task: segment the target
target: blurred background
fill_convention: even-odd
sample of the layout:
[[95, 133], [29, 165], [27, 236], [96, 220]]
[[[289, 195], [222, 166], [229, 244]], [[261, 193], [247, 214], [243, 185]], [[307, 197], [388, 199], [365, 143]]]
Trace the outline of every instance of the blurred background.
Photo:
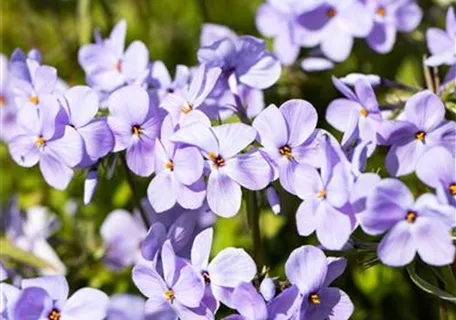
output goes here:
[[[163, 60], [173, 75], [176, 64], [195, 65], [202, 23], [209, 22], [226, 25], [239, 34], [259, 35], [255, 27], [255, 14], [262, 0], [78, 0], [0, 0], [0, 51], [9, 56], [17, 46], [26, 51], [36, 47], [42, 53], [43, 63], [57, 68], [59, 76], [70, 85], [84, 84], [84, 74], [77, 61], [78, 47], [93, 40], [93, 30], [98, 27], [104, 36], [108, 35], [113, 25], [123, 18], [128, 22], [127, 44], [136, 39], [143, 41], [149, 49], [151, 60]], [[22, 210], [34, 205], [45, 205], [59, 216], [62, 226], [50, 241], [67, 268], [70, 285], [73, 289], [87, 285], [100, 288], [109, 294], [120, 292], [137, 292], [131, 280], [130, 269], [115, 273], [107, 270], [96, 257], [97, 248], [100, 244], [99, 227], [108, 213], [117, 208], [133, 209], [132, 192], [125, 181], [124, 170], [118, 170], [111, 181], [101, 179], [92, 203], [85, 207], [82, 202], [83, 184], [86, 172], [77, 171], [67, 191], [57, 191], [46, 185], [37, 167], [30, 169], [19, 167], [9, 157], [7, 147], [3, 143], [0, 147], [0, 197], [3, 209], [13, 196], [17, 196]], [[316, 107], [320, 115], [320, 127], [329, 128], [324, 121], [324, 112], [329, 102], [338, 95], [331, 83], [331, 75], [342, 76], [351, 72], [372, 73], [417, 86], [424, 86], [421, 62], [427, 51], [423, 33], [429, 25], [443, 27], [447, 1], [417, 0], [425, 13], [419, 29], [410, 34], [400, 34], [392, 52], [382, 56], [370, 50], [362, 40], [358, 40], [349, 59], [330, 71], [308, 74], [301, 70], [298, 65], [284, 69], [279, 83], [266, 91], [266, 103], [280, 104], [291, 98], [307, 99]], [[415, 287], [404, 270], [375, 265], [367, 269], [362, 256], [349, 256], [349, 266], [343, 276], [334, 284], [347, 292], [355, 305], [354, 320], [401, 319], [438, 319], [438, 301]], [[293, 216], [300, 202], [296, 199], [282, 194], [282, 215], [274, 216], [263, 200], [261, 226], [264, 248], [265, 264], [270, 267], [270, 275], [283, 278], [283, 265], [292, 249], [306, 243], [315, 243], [314, 239], [298, 237]], [[240, 246], [252, 253], [250, 232], [244, 210], [234, 218], [217, 220], [213, 254], [228, 246]], [[31, 256], [7, 260], [16, 266], [38, 263]], [[136, 177], [138, 197], [145, 197], [148, 180]], [[369, 162], [369, 171], [382, 171], [382, 156]], [[395, 93], [379, 91], [380, 102], [395, 99]]]

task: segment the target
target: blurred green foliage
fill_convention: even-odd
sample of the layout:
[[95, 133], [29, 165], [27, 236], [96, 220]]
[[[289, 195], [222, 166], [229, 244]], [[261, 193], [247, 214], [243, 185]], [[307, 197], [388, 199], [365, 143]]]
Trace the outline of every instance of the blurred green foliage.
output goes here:
[[[56, 67], [60, 77], [71, 85], [84, 84], [84, 75], [76, 60], [79, 46], [92, 40], [93, 29], [99, 28], [105, 36], [119, 19], [124, 18], [128, 21], [127, 43], [137, 39], [142, 40], [150, 50], [150, 59], [164, 61], [172, 73], [177, 64], [195, 65], [201, 27], [203, 21], [227, 25], [238, 33], [259, 36], [255, 28], [255, 12], [262, 0], [78, 0], [0, 0], [0, 51], [8, 55], [18, 46], [26, 51], [34, 47], [40, 49], [45, 63]], [[0, 197], [3, 203], [17, 194], [22, 208], [37, 204], [48, 206], [59, 215], [63, 225], [51, 242], [68, 268], [68, 277], [72, 288], [88, 285], [101, 288], [108, 293], [129, 291], [137, 292], [131, 281], [129, 269], [117, 274], [107, 271], [99, 261], [99, 227], [106, 215], [115, 208], [133, 209], [132, 192], [125, 180], [124, 172], [120, 165], [111, 181], [101, 179], [93, 201], [88, 207], [82, 204], [83, 181], [86, 172], [76, 171], [74, 179], [66, 191], [57, 191], [46, 185], [37, 168], [28, 169], [17, 166], [10, 160], [6, 146], [0, 145]], [[362, 40], [357, 41], [351, 57], [331, 71], [307, 75], [297, 66], [285, 68], [280, 82], [266, 92], [267, 102], [277, 104], [294, 97], [306, 99], [312, 102], [323, 120], [326, 106], [337, 94], [330, 80], [332, 74], [340, 76], [350, 72], [374, 73], [416, 86], [423, 86], [422, 58], [425, 53], [424, 30], [429, 26], [443, 26], [445, 9], [436, 4], [450, 4], [444, 1], [418, 0], [425, 13], [420, 29], [410, 34], [399, 35], [395, 48], [390, 54], [380, 55], [372, 52]], [[438, 301], [415, 287], [404, 270], [376, 265], [368, 269], [363, 268], [358, 257], [349, 257], [349, 266], [344, 275], [334, 284], [347, 291], [355, 305], [354, 320], [405, 319], [436, 319], [438, 315]], [[315, 243], [315, 239], [305, 239], [297, 235], [294, 219], [299, 200], [281, 193], [283, 210], [281, 216], [274, 216], [263, 199], [260, 224], [270, 275], [283, 277], [283, 265], [290, 252], [298, 246], [307, 243]], [[240, 246], [251, 252], [251, 239], [245, 209], [234, 218], [217, 220], [213, 254], [228, 246]], [[380, 171], [384, 160], [379, 155], [368, 164], [371, 171]], [[141, 197], [145, 195], [148, 180], [135, 177]], [[409, 180], [415, 189], [423, 188], [413, 176]], [[387, 98], [385, 91], [378, 91], [381, 102]], [[322, 119], [319, 126], [328, 127]]]

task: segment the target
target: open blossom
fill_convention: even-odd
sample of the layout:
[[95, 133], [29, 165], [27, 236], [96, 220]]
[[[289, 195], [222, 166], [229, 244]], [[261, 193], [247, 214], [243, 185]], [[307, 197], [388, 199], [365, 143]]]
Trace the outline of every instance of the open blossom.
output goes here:
[[416, 174], [420, 180], [429, 186], [435, 189], [440, 201], [443, 203], [447, 203], [452, 205], [456, 205], [456, 160], [454, 155], [447, 149], [443, 147], [434, 147], [427, 151], [418, 161], [416, 169]]
[[341, 143], [343, 146], [355, 140], [360, 139], [364, 141], [369, 141], [373, 142], [370, 148], [370, 153], [374, 152], [376, 141], [376, 134], [381, 122], [382, 118], [378, 103], [374, 92], [371, 85], [365, 79], [360, 79], [355, 82], [355, 91], [354, 91], [337, 78], [333, 77], [333, 82], [336, 87], [345, 97], [345, 98], [335, 100], [330, 103], [326, 111], [326, 120], [334, 127], [338, 130], [344, 132], [344, 135]]
[[83, 141], [83, 157], [79, 165], [85, 167], [90, 165], [109, 153], [114, 148], [114, 137], [108, 125], [105, 117], [95, 119], [95, 116], [98, 111], [99, 104], [98, 97], [93, 89], [85, 86], [75, 86], [65, 92], [64, 97], [61, 101], [64, 109], [67, 114], [67, 118], [66, 123], [75, 129], [81, 137]]
[[230, 307], [236, 307], [232, 298], [233, 292], [237, 286], [243, 283], [252, 281], [256, 273], [256, 266], [253, 260], [243, 249], [233, 248], [227, 248], [221, 251], [209, 263], [209, 258], [213, 240], [213, 229], [209, 228], [196, 235], [191, 252], [191, 262], [196, 271], [200, 273], [205, 282], [205, 293], [203, 302], [215, 313], [219, 306], [219, 301]]
[[188, 115], [198, 116], [194, 113], [202, 111], [197, 110], [212, 91], [221, 73], [221, 68], [208, 68], [203, 64], [201, 64], [196, 71], [188, 87], [184, 87], [183, 89], [177, 92], [167, 94], [161, 103], [160, 106], [167, 110], [177, 125], [184, 121], [184, 117]]
[[449, 264], [454, 260], [456, 249], [452, 241], [450, 232], [454, 222], [454, 208], [439, 204], [435, 196], [431, 194], [424, 194], [415, 201], [407, 186], [400, 181], [392, 178], [387, 178], [378, 183], [375, 189], [367, 199], [367, 210], [359, 216], [362, 221], [361, 225], [366, 233], [376, 235], [387, 232], [383, 238], [378, 248], [378, 255], [384, 264], [392, 266], [403, 266], [411, 262], [417, 253], [425, 263], [438, 266]]
[[[12, 319], [78, 319], [82, 318], [87, 319], [101, 320], [105, 318], [109, 299], [106, 294], [98, 290], [90, 288], [83, 288], [76, 291], [72, 296], [68, 297], [69, 293], [69, 288], [66, 279], [62, 276], [48, 276], [44, 277], [26, 279], [22, 280], [22, 295], [26, 294], [28, 298], [19, 298], [14, 309], [16, 314], [20, 314], [20, 316]], [[39, 311], [38, 315], [35, 313]]]
[[396, 34], [398, 31], [403, 32], [411, 32], [419, 25], [423, 14], [421, 9], [414, 0], [399, 1], [379, 0], [364, 0], [367, 9], [373, 17], [374, 21], [373, 27], [367, 38], [367, 42], [372, 49], [380, 53], [387, 53], [391, 51], [396, 40]]
[[194, 123], [178, 130], [170, 140], [195, 146], [199, 148], [206, 159], [209, 175], [207, 189], [207, 201], [212, 211], [223, 217], [231, 217], [237, 214], [241, 206], [242, 191], [241, 186], [251, 190], [260, 190], [266, 187], [273, 177], [269, 164], [258, 150], [254, 150], [241, 154], [239, 153], [255, 140], [256, 132], [252, 127], [239, 123], [225, 124], [210, 128], [202, 123]]
[[250, 283], [244, 282], [237, 286], [234, 290], [232, 297], [232, 302], [233, 306], [239, 313], [239, 315], [232, 315], [228, 317], [224, 318], [224, 320], [265, 320], [269, 319], [267, 314], [267, 310], [265, 302], [254, 286]]
[[142, 264], [135, 266], [132, 273], [133, 281], [140, 291], [148, 298], [145, 308], [147, 312], [159, 319], [177, 319], [178, 316], [181, 320], [202, 319], [210, 319], [213, 317], [211, 313], [202, 302], [204, 291], [204, 283], [202, 277], [184, 260], [176, 256], [172, 247], [170, 241], [166, 241], [161, 251], [162, 275], [157, 271], [152, 263]]
[[450, 151], [454, 152], [454, 145], [456, 138], [456, 123], [452, 121], [445, 121], [445, 108], [439, 97], [427, 90], [416, 94], [408, 100], [403, 111], [405, 116], [403, 120], [393, 120], [384, 122], [379, 130], [379, 143], [391, 146], [386, 158], [386, 167], [389, 173], [395, 176], [405, 175], [411, 173], [415, 170], [417, 162], [424, 152], [430, 148], [438, 145], [446, 147]]
[[13, 78], [10, 70], [10, 66], [7, 57], [0, 53], [0, 139], [6, 142], [8, 142], [14, 134], [16, 130], [17, 107], [14, 101], [13, 86], [12, 82]]
[[140, 84], [145, 81], [148, 74], [149, 52], [145, 45], [140, 41], [133, 41], [125, 51], [126, 20], [121, 20], [113, 29], [108, 39], [97, 39], [96, 43], [82, 46], [79, 51], [78, 56], [79, 63], [87, 74], [87, 81], [93, 88], [102, 92], [110, 92], [122, 86], [135, 83]]
[[148, 86], [155, 94], [157, 101], [156, 105], [159, 105], [165, 96], [170, 93], [178, 92], [182, 90], [187, 86], [190, 79], [190, 71], [188, 67], [183, 65], [177, 65], [176, 67], [174, 79], [172, 79], [168, 70], [165, 65], [162, 61], [153, 61], [150, 66], [150, 72], [149, 76], [147, 80]]
[[315, 130], [318, 117], [314, 107], [306, 101], [302, 100], [291, 100], [286, 102], [279, 108], [273, 105], [269, 106], [256, 117], [252, 125], [257, 130], [261, 142], [264, 147], [262, 150], [266, 152], [271, 161], [284, 189], [291, 193], [295, 193], [294, 183], [295, 177], [294, 172], [298, 166], [306, 161], [307, 143], [311, 138]]
[[348, 0], [344, 1], [334, 0], [327, 0], [319, 2], [312, 8], [303, 13], [298, 18], [298, 23], [308, 31], [305, 38], [307, 45], [312, 46], [320, 44], [321, 50], [325, 56], [336, 62], [340, 62], [346, 59], [349, 55], [351, 51], [355, 37], [364, 37], [368, 35], [372, 28], [373, 22], [364, 5], [359, 0]]
[[120, 89], [111, 94], [108, 101], [110, 114], [107, 120], [108, 124], [114, 135], [115, 141], [114, 152], [126, 150], [126, 161], [129, 169], [139, 176], [148, 176], [154, 172], [154, 160], [155, 140], [159, 135], [161, 120], [158, 114], [155, 113], [150, 103], [149, 97], [146, 90], [137, 85], [131, 85]]
[[31, 109], [23, 108], [18, 116], [19, 129], [15, 137], [10, 140], [9, 147], [10, 153], [14, 161], [20, 165], [26, 167], [31, 167], [39, 163], [40, 169], [47, 183], [57, 189], [65, 189], [73, 176], [73, 171], [71, 168], [80, 163], [83, 153], [83, 142], [77, 131], [70, 126], [61, 125], [61, 109], [59, 104], [53, 96], [46, 96], [41, 96], [38, 108], [34, 107]]
[[442, 30], [437, 28], [429, 28], [426, 34], [427, 46], [432, 55], [426, 60], [426, 64], [430, 66], [438, 66], [444, 64], [452, 65], [456, 63], [456, 18], [454, 9], [451, 5], [447, 11], [446, 22], [446, 30]]
[[108, 308], [106, 320], [153, 320], [154, 317], [145, 313], [145, 303], [144, 299], [138, 296], [127, 294], [116, 294], [111, 296]]
[[202, 48], [198, 50], [198, 59], [200, 63], [205, 64], [209, 67], [218, 67], [222, 69], [222, 78], [227, 81], [233, 76], [237, 83], [241, 83], [250, 87], [258, 89], [265, 89], [273, 85], [280, 77], [281, 67], [277, 58], [266, 50], [266, 45], [264, 41], [251, 36], [241, 36], [234, 39], [224, 38]]

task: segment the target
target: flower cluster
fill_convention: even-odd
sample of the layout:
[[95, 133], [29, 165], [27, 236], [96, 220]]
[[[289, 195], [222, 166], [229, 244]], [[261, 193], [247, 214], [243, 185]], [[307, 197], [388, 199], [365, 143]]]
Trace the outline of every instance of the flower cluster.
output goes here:
[[311, 71], [330, 69], [337, 63], [344, 61], [350, 54], [355, 38], [365, 38], [370, 48], [379, 53], [384, 54], [391, 51], [396, 40], [396, 32], [411, 32], [418, 26], [422, 18], [422, 11], [414, 0], [399, 1], [379, 0], [348, 0], [344, 1], [332, 0], [299, 1], [293, 0], [287, 0], [281, 1], [269, 0], [258, 9], [256, 20], [257, 28], [263, 36], [274, 38], [274, 52], [283, 64], [290, 65], [294, 63], [298, 57], [301, 47], [310, 48], [317, 48], [310, 52], [310, 56], [302, 60], [301, 66], [304, 70]]

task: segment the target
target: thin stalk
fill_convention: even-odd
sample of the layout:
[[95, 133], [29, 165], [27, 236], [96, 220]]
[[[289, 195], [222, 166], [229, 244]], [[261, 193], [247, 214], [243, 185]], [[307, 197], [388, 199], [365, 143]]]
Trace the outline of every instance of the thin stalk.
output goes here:
[[433, 92], [436, 92], [434, 86], [433, 79], [429, 68], [425, 63], [426, 57], [423, 57], [423, 61], [422, 62], [424, 75], [427, 89], [428, 89]]
[[258, 266], [263, 265], [263, 261], [262, 244], [260, 230], [259, 211], [257, 195], [255, 191], [248, 190], [246, 193], [247, 197], [246, 198], [247, 213], [249, 225], [251, 229], [252, 240], [253, 244], [254, 258]]
[[148, 218], [147, 219], [147, 214], [141, 203], [140, 198], [139, 199], [134, 179], [127, 165], [125, 158], [121, 156], [122, 163], [125, 170], [125, 173], [127, 181], [131, 190], [134, 203], [138, 209], [139, 209], [142, 220], [147, 229], [149, 229], [150, 228], [150, 224]]

